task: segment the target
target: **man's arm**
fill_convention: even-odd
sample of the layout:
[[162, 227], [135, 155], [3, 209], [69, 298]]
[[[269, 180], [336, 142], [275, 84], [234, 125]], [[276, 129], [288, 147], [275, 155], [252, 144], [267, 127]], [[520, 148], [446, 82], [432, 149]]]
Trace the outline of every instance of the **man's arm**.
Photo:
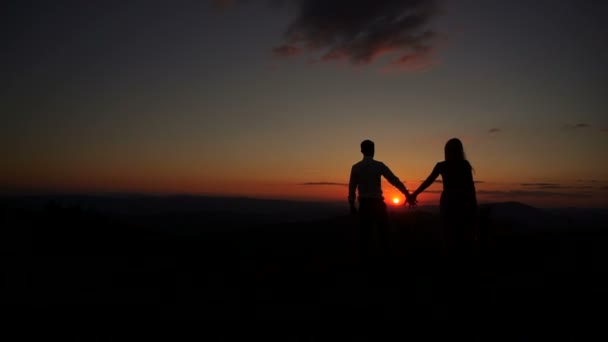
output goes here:
[[348, 199], [351, 211], [351, 213], [356, 214], [357, 211], [355, 205], [356, 194], [356, 190], [358, 185], [358, 176], [355, 168], [354, 165], [351, 169], [350, 177], [349, 182], [349, 190]]
[[410, 194], [405, 186], [396, 175], [394, 175], [392, 171], [384, 164], [382, 164], [382, 174], [389, 182], [391, 184], [401, 191], [406, 197], [406, 199], [410, 200]]

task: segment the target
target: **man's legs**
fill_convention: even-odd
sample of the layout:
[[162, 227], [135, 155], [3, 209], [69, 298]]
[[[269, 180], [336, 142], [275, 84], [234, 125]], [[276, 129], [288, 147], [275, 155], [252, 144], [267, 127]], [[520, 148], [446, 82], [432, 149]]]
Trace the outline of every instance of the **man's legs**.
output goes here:
[[377, 200], [375, 204], [375, 220], [377, 224], [377, 234], [379, 242], [380, 251], [382, 256], [388, 256], [390, 251], [389, 246], [389, 220], [386, 205], [383, 200]]
[[373, 203], [368, 199], [359, 199], [359, 211], [360, 221], [358, 241], [359, 243], [359, 252], [362, 260], [367, 260], [370, 254], [373, 238], [372, 230], [373, 222]]
[[378, 240], [379, 248], [381, 254], [385, 256], [388, 252], [389, 242], [389, 221], [386, 206], [383, 200], [377, 199], [360, 199], [360, 205], [359, 209], [360, 217], [360, 238], [362, 254], [366, 257], [371, 256], [372, 252], [376, 250], [376, 239]]

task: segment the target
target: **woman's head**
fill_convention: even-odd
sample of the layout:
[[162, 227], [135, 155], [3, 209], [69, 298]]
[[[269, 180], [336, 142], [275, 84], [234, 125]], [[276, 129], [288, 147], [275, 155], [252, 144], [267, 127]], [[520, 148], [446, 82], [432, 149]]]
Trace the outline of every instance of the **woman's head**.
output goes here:
[[466, 160], [466, 158], [462, 142], [457, 138], [451, 138], [446, 144], [444, 150], [445, 156], [445, 160]]

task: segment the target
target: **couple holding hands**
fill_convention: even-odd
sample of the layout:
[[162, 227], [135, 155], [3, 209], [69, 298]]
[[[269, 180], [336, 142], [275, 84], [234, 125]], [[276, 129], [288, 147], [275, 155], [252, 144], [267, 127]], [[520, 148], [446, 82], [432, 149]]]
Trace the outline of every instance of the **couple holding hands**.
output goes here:
[[[372, 140], [364, 140], [361, 144], [362, 160], [352, 166], [350, 176], [348, 197], [351, 213], [359, 216], [363, 241], [369, 240], [373, 231], [373, 224], [376, 223], [381, 244], [384, 249], [388, 244], [388, 228], [389, 224], [388, 215], [381, 188], [381, 176], [405, 195], [406, 200], [405, 204], [415, 208], [417, 204], [417, 196], [430, 186], [440, 176], [442, 177], [443, 189], [440, 200], [440, 212], [449, 246], [462, 246], [473, 240], [474, 226], [477, 215], [477, 205], [476, 194], [473, 177], [473, 168], [466, 158], [462, 142], [456, 138], [452, 138], [446, 143], [444, 151], [446, 159], [437, 163], [428, 178], [411, 194], [397, 176], [383, 163], [374, 159], [375, 146]], [[359, 207], [354, 206], [356, 197], [358, 197]]]

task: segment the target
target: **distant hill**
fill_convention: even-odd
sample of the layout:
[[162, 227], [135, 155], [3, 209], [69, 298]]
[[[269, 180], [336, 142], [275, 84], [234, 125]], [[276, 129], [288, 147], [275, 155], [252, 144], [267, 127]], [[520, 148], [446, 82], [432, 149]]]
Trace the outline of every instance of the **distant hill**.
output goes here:
[[541, 209], [518, 202], [500, 202], [480, 205], [480, 210], [489, 210], [489, 217], [493, 219], [507, 220], [513, 223], [513, 226], [523, 229], [536, 228], [566, 229], [587, 228], [602, 228], [608, 226], [608, 209]]
[[[492, 220], [498, 220], [509, 224], [516, 229], [542, 229], [546, 228], [555, 229], [602, 228], [608, 226], [608, 209], [596, 208], [539, 208], [519, 202], [511, 201], [506, 202], [482, 203], [479, 207], [481, 214]], [[439, 206], [420, 206], [417, 210], [435, 214], [439, 214]]]
[[600, 229], [608, 227], [608, 209], [600, 208], [555, 208], [546, 210], [561, 217], [565, 217], [573, 226], [596, 228]]
[[185, 222], [189, 225], [196, 225], [200, 226], [213, 225], [237, 227], [284, 222], [294, 222], [314, 220], [337, 216], [348, 213], [347, 203], [282, 200], [236, 197], [221, 197], [180, 195], [170, 196], [130, 195], [91, 195], [69, 194], [56, 194], [54, 195], [0, 196], [0, 208], [6, 210], [22, 210], [33, 213], [41, 213], [47, 211], [52, 207], [56, 209], [77, 209], [88, 213], [140, 222], [144, 220], [153, 220], [154, 225], [160, 225], [178, 221]]
[[542, 227], [565, 228], [569, 223], [568, 221], [557, 215], [548, 211], [531, 206], [518, 202], [504, 202], [500, 203], [493, 203], [480, 205], [480, 211], [489, 210], [489, 217], [493, 219], [506, 220], [513, 222], [515, 226], [523, 228], [538, 228]]
[[[171, 196], [123, 195], [92, 195], [56, 194], [54, 195], [0, 196], [0, 209], [18, 209], [30, 212], [44, 212], [50, 205], [60, 208], [76, 208], [81, 211], [142, 222], [142, 219], [150, 221], [156, 226], [178, 224], [195, 227], [214, 226], [256, 226], [272, 224], [323, 222], [348, 215], [347, 203], [282, 200], [233, 197], [190, 196], [186, 195]], [[608, 209], [541, 209], [518, 202], [482, 203], [479, 210], [490, 219], [508, 222], [515, 227], [523, 229], [553, 228], [600, 228], [608, 225]], [[438, 206], [421, 206], [415, 209], [389, 206], [389, 210], [398, 221], [413, 213], [427, 213], [432, 217], [439, 214]], [[415, 218], [420, 219], [424, 215], [416, 214]]]

